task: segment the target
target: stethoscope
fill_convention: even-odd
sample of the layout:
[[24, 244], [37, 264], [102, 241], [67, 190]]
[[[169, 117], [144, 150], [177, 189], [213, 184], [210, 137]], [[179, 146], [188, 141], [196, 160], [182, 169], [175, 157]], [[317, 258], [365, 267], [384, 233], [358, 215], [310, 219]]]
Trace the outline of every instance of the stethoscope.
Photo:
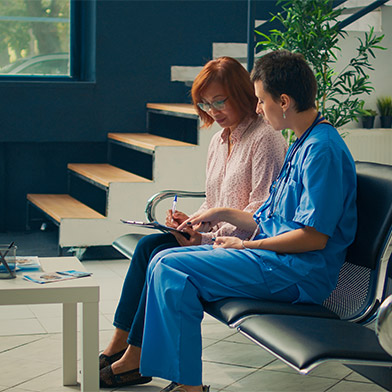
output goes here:
[[283, 191], [288, 181], [289, 177], [292, 167], [292, 161], [295, 155], [301, 147], [315, 126], [321, 122], [326, 120], [319, 111], [316, 118], [314, 121], [301, 137], [294, 142], [286, 156], [285, 160], [277, 178], [274, 182], [271, 187], [270, 194], [270, 203], [265, 206], [257, 215], [257, 218], [260, 218], [262, 212], [263, 212], [269, 207], [268, 218], [271, 218], [274, 214], [276, 210], [283, 193]]

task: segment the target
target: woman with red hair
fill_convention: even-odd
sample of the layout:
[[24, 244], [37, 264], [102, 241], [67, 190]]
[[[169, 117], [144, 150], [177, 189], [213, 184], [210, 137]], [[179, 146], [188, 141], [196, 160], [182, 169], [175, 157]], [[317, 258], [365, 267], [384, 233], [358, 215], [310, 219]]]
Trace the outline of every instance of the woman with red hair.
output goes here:
[[[277, 176], [282, 165], [287, 148], [286, 142], [281, 134], [273, 131], [256, 112], [257, 100], [249, 74], [237, 60], [229, 57], [223, 57], [208, 62], [196, 78], [192, 87], [192, 98], [194, 106], [206, 128], [216, 122], [223, 128], [212, 137], [208, 152], [206, 175], [206, 199], [194, 216], [214, 207], [225, 207], [243, 210], [253, 214], [268, 197], [270, 186]], [[180, 234], [152, 234], [141, 239], [136, 248], [127, 274], [125, 279], [121, 296], [114, 318], [115, 331], [109, 344], [100, 356], [100, 387], [116, 387], [146, 383], [152, 378], [139, 374], [139, 366], [144, 325], [146, 294], [146, 273], [149, 262], [158, 252], [165, 249], [184, 246], [212, 244], [217, 236], [233, 236], [243, 239], [249, 239], [252, 234], [233, 225], [223, 222], [205, 232], [202, 227], [191, 233], [189, 240]], [[185, 213], [168, 210], [165, 224], [176, 228], [189, 218]], [[176, 390], [177, 386], [173, 384], [164, 391]]]

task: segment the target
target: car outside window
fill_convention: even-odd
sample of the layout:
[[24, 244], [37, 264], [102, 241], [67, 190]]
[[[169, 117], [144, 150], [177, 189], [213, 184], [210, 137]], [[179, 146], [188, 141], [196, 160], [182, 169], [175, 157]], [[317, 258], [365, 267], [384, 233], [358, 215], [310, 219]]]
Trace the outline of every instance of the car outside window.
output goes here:
[[64, 76], [72, 76], [70, 70], [70, 49], [71, 45], [70, 36], [70, 22], [71, 0], [0, 0], [0, 76], [15, 76], [19, 75], [28, 76], [43, 76], [47, 75]]

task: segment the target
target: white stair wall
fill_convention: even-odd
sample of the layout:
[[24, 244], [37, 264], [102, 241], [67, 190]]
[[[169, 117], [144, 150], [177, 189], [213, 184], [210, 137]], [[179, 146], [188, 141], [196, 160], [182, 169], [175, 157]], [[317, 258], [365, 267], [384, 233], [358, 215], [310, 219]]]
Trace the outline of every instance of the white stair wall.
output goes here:
[[[229, 56], [239, 60], [246, 69], [247, 67], [247, 43], [212, 43], [212, 58], [216, 58], [224, 56]], [[379, 7], [348, 26], [344, 30], [348, 32], [368, 32], [372, 26], [376, 32], [382, 32], [382, 9]], [[183, 82], [190, 86], [202, 67], [198, 66], [171, 66], [171, 80]], [[344, 20], [360, 9], [370, 4], [371, 0], [349, 0], [340, 6], [340, 8], [346, 8], [338, 19], [339, 20]], [[267, 21], [266, 20], [255, 20], [255, 29]], [[391, 0], [384, 4], [384, 6], [392, 6], [392, 0]]]
[[247, 44], [245, 43], [213, 43], [212, 47], [213, 57], [214, 59], [219, 57], [226, 56], [232, 57], [235, 58], [247, 58]]
[[390, 129], [374, 128], [376, 129], [351, 129], [342, 132], [345, 133], [344, 140], [349, 148], [355, 160], [362, 161], [376, 162], [377, 163], [392, 165], [392, 130]]
[[[152, 231], [135, 227], [121, 223], [120, 219], [138, 220], [145, 221], [144, 210], [148, 199], [154, 194], [160, 191], [170, 189], [196, 191], [205, 191], [205, 169], [208, 146], [212, 135], [221, 128], [215, 124], [210, 128], [198, 130], [199, 145], [184, 147], [172, 147], [160, 146], [156, 148], [154, 161], [153, 178], [152, 183], [124, 183], [114, 182], [109, 185], [107, 205], [107, 219], [63, 219], [60, 224], [59, 231], [59, 247], [81, 247], [109, 245], [119, 236], [129, 233], [152, 233]], [[186, 199], [178, 201], [178, 209], [189, 214], [194, 213], [203, 201], [200, 199]], [[164, 222], [166, 208], [160, 207], [157, 216], [159, 221]]]

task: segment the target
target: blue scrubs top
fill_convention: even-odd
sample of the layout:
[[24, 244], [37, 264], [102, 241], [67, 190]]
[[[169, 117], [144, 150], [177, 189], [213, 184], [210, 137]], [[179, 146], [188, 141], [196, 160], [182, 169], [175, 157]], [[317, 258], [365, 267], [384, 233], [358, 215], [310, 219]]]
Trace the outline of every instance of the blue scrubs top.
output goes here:
[[[297, 302], [311, 302], [322, 303], [336, 286], [340, 269], [344, 261], [348, 245], [354, 240], [357, 224], [356, 201], [356, 175], [354, 161], [346, 145], [334, 127], [328, 124], [319, 124], [313, 128], [292, 157], [290, 164], [285, 164], [281, 174], [272, 186], [269, 198], [255, 214], [254, 218], [260, 229], [260, 234], [256, 236], [255, 240], [274, 236], [306, 226], [312, 227], [329, 236], [327, 244], [323, 250], [294, 254], [280, 254], [275, 252], [250, 250], [259, 256], [266, 283], [273, 293], [293, 284], [297, 284], [300, 294]], [[286, 160], [295, 146], [294, 144], [287, 153]]]

